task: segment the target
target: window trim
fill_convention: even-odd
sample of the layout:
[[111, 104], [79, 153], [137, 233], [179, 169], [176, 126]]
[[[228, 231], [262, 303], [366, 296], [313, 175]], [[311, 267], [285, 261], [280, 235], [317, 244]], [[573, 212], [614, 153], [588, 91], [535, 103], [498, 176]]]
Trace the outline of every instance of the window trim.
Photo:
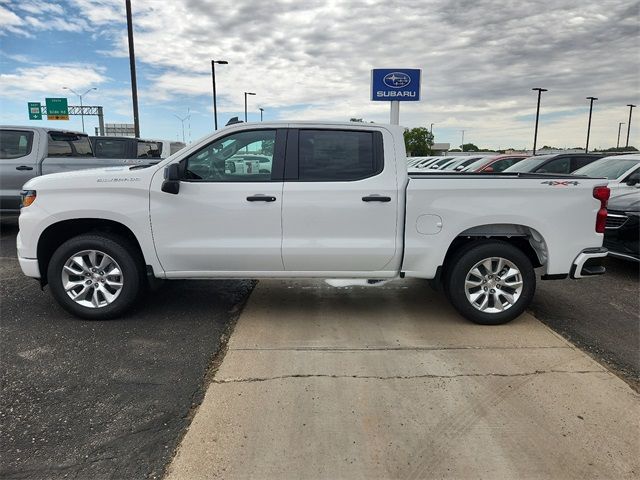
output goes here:
[[5, 158], [0, 158], [0, 161], [15, 160], [21, 159], [30, 155], [33, 150], [34, 139], [35, 137], [34, 132], [29, 130], [24, 130], [7, 128], [3, 128], [2, 131], [5, 132], [13, 132], [22, 133], [26, 134], [28, 141], [28, 148], [27, 152], [23, 155], [17, 157]]
[[[377, 130], [330, 128], [293, 128], [288, 130], [284, 177], [284, 182], [320, 183], [353, 182], [360, 181], [380, 175], [384, 170], [384, 160], [383, 139], [382, 132]], [[324, 180], [302, 179], [299, 178], [299, 131], [345, 132], [364, 133], [372, 133], [373, 146], [372, 150], [375, 169], [373, 173], [361, 177], [346, 179], [328, 179]]]
[[[180, 181], [191, 183], [214, 183], [218, 184], [235, 183], [247, 183], [251, 184], [281, 182], [283, 181], [284, 161], [287, 133], [285, 128], [253, 128], [251, 129], [244, 129], [232, 132], [224, 136], [216, 138], [199, 149], [180, 160]], [[271, 180], [250, 181], [242, 180], [224, 180], [192, 179], [184, 178], [187, 165], [188, 159], [198, 154], [209, 147], [213, 143], [224, 140], [229, 137], [240, 133], [255, 132], [261, 131], [275, 131], [275, 141], [273, 158], [271, 168]]]

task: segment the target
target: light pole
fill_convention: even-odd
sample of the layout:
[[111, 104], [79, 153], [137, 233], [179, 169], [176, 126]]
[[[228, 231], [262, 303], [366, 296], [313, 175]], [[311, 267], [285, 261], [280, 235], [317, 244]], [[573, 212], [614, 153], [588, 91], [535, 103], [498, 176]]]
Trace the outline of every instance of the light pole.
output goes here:
[[247, 122], [247, 96], [250, 95], [256, 95], [256, 93], [250, 92], [244, 92], [244, 110], [245, 122]]
[[617, 142], [616, 149], [620, 148], [619, 147], [620, 140], [621, 126], [625, 124], [625, 122], [619, 122], [618, 134], [617, 138]]
[[136, 139], [140, 137], [139, 114], [138, 107], [137, 84], [135, 61], [133, 30], [132, 20], [131, 1], [129, 0], [125, 0], [127, 23], [130, 69], [132, 94], [134, 129]]
[[433, 127], [434, 123], [431, 123], [430, 126], [430, 133], [433, 134]]
[[217, 130], [218, 126], [217, 117], [217, 108], [216, 89], [215, 66], [215, 64], [219, 64], [224, 65], [228, 64], [228, 61], [222, 60], [211, 60], [212, 75], [213, 97], [214, 121], [214, 130]]
[[185, 141], [185, 135], [184, 126], [184, 122], [190, 118], [190, 113], [188, 109], [188, 115], [183, 118], [175, 114], [173, 114], [177, 119], [181, 121], [182, 127], [182, 136], [183, 144]]
[[637, 106], [632, 104], [628, 104], [626, 105], [630, 107], [629, 113], [628, 126], [626, 142], [626, 147], [630, 146], [629, 145], [630, 129], [631, 125], [632, 109]]
[[538, 91], [537, 105], [536, 116], [534, 136], [533, 151], [533, 156], [536, 153], [537, 137], [538, 130], [539, 116], [540, 107], [541, 93], [549, 90], [542, 88], [532, 88], [533, 91]]
[[585, 153], [588, 153], [590, 130], [592, 115], [593, 102], [599, 98], [595, 97], [590, 96], [592, 97], [586, 97], [586, 99], [590, 100], [590, 105], [589, 116], [587, 134], [585, 149]]
[[264, 108], [260, 107], [259, 106], [260, 114], [260, 120], [262, 123], [263, 119], [263, 114]]
[[83, 112], [83, 96], [86, 96], [89, 92], [93, 90], [97, 90], [97, 88], [95, 87], [90, 88], [82, 94], [79, 94], [72, 89], [66, 86], [61, 88], [68, 90], [78, 96], [80, 100], [80, 107], [82, 126], [83, 133], [85, 133], [84, 117]]
[[465, 130], [461, 130], [462, 134], [461, 146], [459, 147], [461, 147], [461, 151], [464, 152], [464, 138]]

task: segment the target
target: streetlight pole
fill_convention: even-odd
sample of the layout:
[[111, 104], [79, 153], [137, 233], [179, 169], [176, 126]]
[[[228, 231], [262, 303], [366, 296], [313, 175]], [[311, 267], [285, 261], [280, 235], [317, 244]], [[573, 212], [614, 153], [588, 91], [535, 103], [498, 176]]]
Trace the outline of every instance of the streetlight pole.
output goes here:
[[626, 147], [630, 146], [629, 145], [629, 141], [631, 124], [632, 110], [632, 109], [637, 106], [632, 104], [628, 104], [626, 105], [630, 107], [629, 113], [628, 126], [626, 142]]
[[590, 96], [592, 97], [586, 97], [586, 99], [590, 100], [590, 105], [589, 116], [587, 134], [585, 149], [585, 153], [588, 153], [590, 130], [592, 115], [593, 102], [599, 98], [595, 97]]
[[97, 90], [97, 88], [95, 87], [90, 88], [82, 94], [79, 94], [72, 89], [66, 86], [61, 88], [68, 90], [78, 96], [80, 100], [80, 105], [81, 109], [80, 109], [82, 125], [82, 130], [84, 134], [85, 132], [84, 116], [83, 111], [83, 96], [85, 96], [90, 92], [93, 90]]
[[618, 134], [617, 138], [617, 142], [616, 149], [620, 148], [619, 147], [620, 140], [621, 126], [625, 124], [625, 122], [619, 122]]
[[244, 92], [244, 110], [245, 124], [247, 121], [247, 96], [250, 95], [256, 95], [256, 93], [250, 92]]
[[128, 41], [129, 51], [130, 67], [132, 94], [134, 127], [135, 137], [140, 138], [139, 114], [138, 109], [137, 84], [135, 62], [134, 42], [132, 21], [131, 2], [130, 0], [125, 0], [126, 8], [127, 25], [128, 35]]
[[214, 121], [214, 130], [218, 130], [217, 113], [217, 109], [216, 88], [215, 64], [219, 64], [224, 65], [228, 64], [228, 61], [222, 60], [211, 60], [212, 75], [213, 97]]
[[464, 138], [465, 130], [461, 130], [462, 134], [461, 147], [461, 151], [464, 152]]
[[534, 156], [536, 152], [537, 138], [539, 118], [540, 105], [541, 97], [541, 93], [549, 90], [542, 88], [532, 88], [533, 91], [538, 91], [537, 105], [536, 116], [534, 136], [533, 150], [533, 154]]
[[259, 106], [260, 114], [260, 120], [262, 123], [263, 119], [263, 114], [264, 108], [260, 107]]
[[433, 134], [433, 127], [434, 123], [431, 123], [430, 126], [430, 133]]

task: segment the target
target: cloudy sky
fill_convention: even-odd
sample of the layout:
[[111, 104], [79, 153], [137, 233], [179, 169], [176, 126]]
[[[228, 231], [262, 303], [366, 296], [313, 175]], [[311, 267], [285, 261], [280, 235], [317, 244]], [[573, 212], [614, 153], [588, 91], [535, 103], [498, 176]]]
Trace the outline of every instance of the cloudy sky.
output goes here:
[[[640, 2], [627, 0], [545, 0], [526, 2], [515, 0], [402, 0], [132, 0], [133, 8], [142, 136], [174, 139], [181, 136], [179, 119], [190, 109], [191, 119], [184, 125], [193, 140], [213, 130], [210, 59], [228, 60], [217, 69], [219, 120], [223, 125], [231, 116], [243, 116], [243, 91], [257, 92], [249, 101], [249, 121], [259, 120], [258, 106], [265, 108], [265, 119], [321, 119], [346, 121], [353, 116], [376, 122], [389, 122], [389, 104], [369, 101], [370, 68], [414, 67], [423, 70], [422, 102], [401, 104], [400, 122], [408, 127], [433, 125], [436, 141], [459, 144], [463, 128], [466, 140], [488, 148], [532, 147], [536, 97], [531, 87], [548, 88], [542, 99], [539, 145], [574, 147], [584, 145], [588, 115], [588, 96], [600, 97], [595, 104], [590, 145], [597, 148], [615, 146], [619, 122], [628, 122], [628, 103], [640, 104]], [[78, 101], [61, 88], [65, 85], [81, 93], [96, 86], [83, 103], [104, 106], [107, 122], [132, 122], [124, 0], [90, 1], [0, 0], [0, 123], [45, 125], [81, 129], [79, 117], [66, 122], [28, 121], [26, 102], [67, 95], [71, 105]], [[640, 148], [640, 106], [631, 128], [631, 142]], [[93, 131], [97, 118], [86, 118], [87, 129]]]

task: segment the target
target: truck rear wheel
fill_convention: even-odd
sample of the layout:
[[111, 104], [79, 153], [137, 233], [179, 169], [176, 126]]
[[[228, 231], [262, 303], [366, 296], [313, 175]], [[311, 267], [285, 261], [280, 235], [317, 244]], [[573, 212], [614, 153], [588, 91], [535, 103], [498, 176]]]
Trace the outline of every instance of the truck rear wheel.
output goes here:
[[536, 278], [532, 263], [522, 251], [507, 242], [496, 240], [483, 240], [471, 244], [459, 252], [452, 260], [446, 281], [451, 303], [464, 317], [476, 323], [486, 325], [497, 325], [507, 323], [520, 315], [529, 305], [535, 292]]
[[61, 306], [71, 313], [79, 317], [91, 320], [103, 320], [118, 317], [131, 307], [137, 298], [141, 287], [141, 274], [140, 263], [136, 257], [132, 246], [124, 239], [115, 235], [105, 234], [85, 234], [73, 238], [65, 242], [54, 252], [48, 267], [48, 279], [52, 293]]

